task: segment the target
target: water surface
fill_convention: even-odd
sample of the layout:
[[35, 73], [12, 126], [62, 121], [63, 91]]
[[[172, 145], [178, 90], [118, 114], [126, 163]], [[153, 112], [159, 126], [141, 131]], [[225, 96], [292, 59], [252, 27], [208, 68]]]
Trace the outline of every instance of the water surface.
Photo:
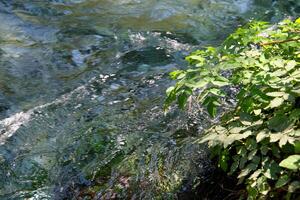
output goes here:
[[0, 170], [0, 199], [112, 199], [116, 197], [137, 199], [166, 198], [174, 199], [178, 191], [189, 190], [189, 186], [196, 181], [196, 176], [209, 170], [205, 149], [189, 142], [208, 124], [205, 116], [187, 115], [174, 108], [165, 116], [162, 111], [165, 89], [172, 84], [167, 75], [172, 70], [186, 67], [183, 58], [191, 51], [207, 45], [216, 45], [238, 26], [253, 18], [277, 21], [288, 15], [297, 15], [300, 7], [298, 1], [244, 0], [45, 0], [1, 0], [0, 5]]

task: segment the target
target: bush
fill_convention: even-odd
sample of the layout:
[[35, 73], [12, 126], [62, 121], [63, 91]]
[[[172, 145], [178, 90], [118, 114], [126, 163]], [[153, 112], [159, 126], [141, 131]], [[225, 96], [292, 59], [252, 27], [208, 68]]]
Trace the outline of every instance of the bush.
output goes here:
[[300, 18], [294, 22], [288, 19], [275, 25], [271, 25], [265, 22], [252, 22], [241, 28], [227, 38], [221, 46], [216, 48], [212, 47], [196, 51], [186, 58], [192, 67], [186, 70], [175, 71], [170, 74], [171, 78], [176, 80], [176, 84], [167, 90], [166, 109], [176, 100], [180, 108], [185, 108], [188, 100], [191, 96], [196, 96], [197, 101], [206, 108], [211, 117], [216, 117], [219, 109], [231, 95], [229, 88], [237, 88], [236, 103], [231, 110], [223, 113], [219, 122], [206, 131], [205, 136], [199, 139], [200, 143], [208, 142], [212, 156], [217, 157], [219, 166], [230, 175], [235, 176], [239, 179], [239, 183], [245, 185], [249, 199], [273, 198], [278, 200], [283, 198], [290, 199], [299, 196], [300, 182], [300, 119]]

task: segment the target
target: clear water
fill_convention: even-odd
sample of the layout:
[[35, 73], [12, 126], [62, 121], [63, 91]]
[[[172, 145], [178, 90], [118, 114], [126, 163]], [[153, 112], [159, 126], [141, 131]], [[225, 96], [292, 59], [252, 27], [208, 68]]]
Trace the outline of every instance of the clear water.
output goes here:
[[186, 67], [183, 59], [189, 52], [202, 46], [218, 44], [227, 35], [238, 26], [253, 18], [275, 21], [299, 13], [300, 1], [246, 0], [33, 0], [0, 0], [0, 199], [112, 199], [116, 197], [123, 199], [151, 199], [155, 198], [174, 199], [176, 192], [188, 189], [188, 185], [196, 181], [196, 176], [209, 169], [204, 148], [192, 143], [193, 139], [207, 123], [205, 116], [189, 116], [175, 109], [164, 115], [162, 109], [165, 89], [172, 84], [166, 75], [172, 70]]

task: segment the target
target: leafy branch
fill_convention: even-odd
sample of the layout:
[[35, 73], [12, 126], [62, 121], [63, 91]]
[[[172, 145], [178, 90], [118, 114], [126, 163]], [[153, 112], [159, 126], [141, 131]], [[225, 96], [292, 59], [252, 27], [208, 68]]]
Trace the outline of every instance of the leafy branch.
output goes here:
[[290, 20], [284, 20], [278, 24], [273, 26], [265, 22], [253, 22], [238, 30], [227, 38], [222, 45], [216, 48], [212, 47], [196, 51], [185, 59], [192, 65], [190, 69], [173, 71], [169, 76], [178, 82], [167, 90], [167, 98], [165, 104], [166, 110], [175, 100], [181, 109], [185, 109], [188, 103], [191, 109], [191, 96], [195, 97], [200, 105], [205, 108], [211, 117], [216, 117], [220, 109], [232, 95], [230, 92], [234, 87], [239, 89], [236, 95], [236, 105], [233, 109], [222, 114], [221, 121], [207, 130], [205, 135], [197, 140], [201, 143], [207, 143], [213, 155], [219, 159], [217, 165], [230, 175], [236, 177], [240, 184], [245, 184], [249, 200], [266, 198], [281, 199], [290, 199], [296, 196], [300, 189], [300, 104], [300, 39], [298, 35], [300, 28], [300, 18], [294, 22]]

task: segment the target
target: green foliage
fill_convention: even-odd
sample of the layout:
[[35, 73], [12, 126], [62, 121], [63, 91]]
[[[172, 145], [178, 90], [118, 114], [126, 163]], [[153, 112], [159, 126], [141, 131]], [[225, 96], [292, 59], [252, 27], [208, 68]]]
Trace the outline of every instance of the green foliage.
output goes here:
[[181, 108], [185, 107], [188, 98], [192, 95], [196, 96], [199, 103], [204, 106], [212, 117], [216, 117], [217, 112], [229, 96], [228, 88], [239, 88], [236, 97], [236, 105], [232, 111], [223, 113], [221, 121], [209, 129], [204, 137], [200, 139], [201, 143], [207, 142], [212, 151], [219, 159], [218, 165], [230, 174], [236, 176], [241, 184], [245, 184], [248, 194], [248, 199], [273, 198], [290, 198], [298, 192], [300, 187], [300, 124], [299, 120], [300, 112], [300, 18], [294, 22], [290, 20], [285, 20], [275, 25], [271, 25], [265, 22], [253, 22], [238, 30], [227, 38], [223, 44], [217, 48], [209, 47], [203, 50], [198, 50], [186, 58], [192, 67], [186, 71], [180, 70], [171, 73], [171, 78], [177, 81], [176, 85], [167, 90], [166, 109], [176, 100]]

